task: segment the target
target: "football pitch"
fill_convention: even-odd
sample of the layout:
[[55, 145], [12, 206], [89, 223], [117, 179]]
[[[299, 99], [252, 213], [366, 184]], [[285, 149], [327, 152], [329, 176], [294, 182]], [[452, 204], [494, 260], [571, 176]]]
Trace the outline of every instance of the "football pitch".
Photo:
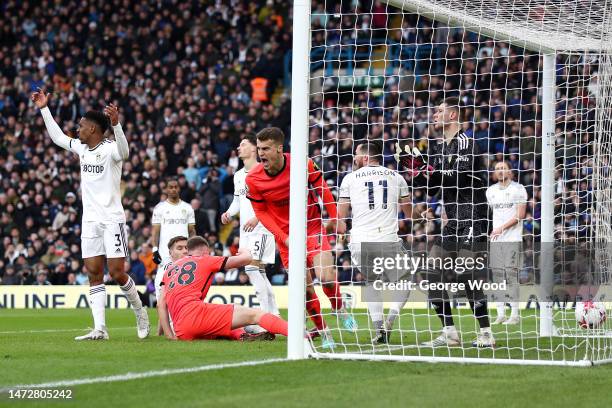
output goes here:
[[[285, 361], [286, 341], [280, 338], [272, 342], [246, 342], [214, 341], [170, 342], [156, 335], [144, 340], [137, 340], [133, 313], [129, 310], [106, 310], [110, 340], [105, 342], [76, 342], [72, 339], [92, 324], [89, 310], [0, 310], [0, 406], [41, 406], [69, 404], [73, 406], [104, 407], [112, 406], [165, 407], [239, 406], [243, 407], [392, 406], [438, 407], [442, 406], [465, 407], [488, 406], [522, 407], [529, 406], [612, 406], [609, 386], [612, 376], [612, 364], [588, 368], [380, 362], [319, 360]], [[47, 384], [42, 388], [67, 389], [72, 391], [71, 400], [17, 400], [9, 398], [8, 388]], [[366, 327], [365, 314], [359, 313], [359, 323]], [[150, 311], [151, 321], [156, 319], [155, 311]]]

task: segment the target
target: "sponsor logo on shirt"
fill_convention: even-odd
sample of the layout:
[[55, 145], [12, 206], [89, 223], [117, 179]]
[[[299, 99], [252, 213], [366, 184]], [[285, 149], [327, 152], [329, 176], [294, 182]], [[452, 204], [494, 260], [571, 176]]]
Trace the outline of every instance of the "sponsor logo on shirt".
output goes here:
[[182, 224], [186, 224], [187, 222], [187, 220], [183, 218], [170, 218], [168, 219], [164, 219], [164, 224], [167, 225]]
[[514, 203], [497, 203], [492, 205], [493, 209], [505, 209], [510, 208], [514, 206]]
[[81, 163], [81, 171], [84, 173], [90, 173], [99, 174], [104, 172], [104, 166], [102, 165], [95, 165], [83, 163], [82, 165]]

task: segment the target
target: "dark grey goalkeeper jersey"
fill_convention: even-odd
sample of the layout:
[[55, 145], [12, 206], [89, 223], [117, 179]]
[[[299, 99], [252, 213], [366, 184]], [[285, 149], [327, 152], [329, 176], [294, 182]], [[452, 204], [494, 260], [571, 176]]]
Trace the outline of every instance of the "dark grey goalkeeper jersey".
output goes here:
[[459, 132], [450, 142], [439, 141], [429, 148], [428, 164], [434, 168], [428, 179], [422, 175], [414, 179], [415, 186], [427, 187], [429, 196], [437, 195], [443, 203], [448, 222], [442, 232], [443, 238], [452, 240], [454, 236], [462, 241], [486, 237], [488, 224], [488, 209], [486, 195], [487, 184], [486, 179], [486, 169], [482, 161], [478, 147], [470, 137], [466, 136], [463, 132]]

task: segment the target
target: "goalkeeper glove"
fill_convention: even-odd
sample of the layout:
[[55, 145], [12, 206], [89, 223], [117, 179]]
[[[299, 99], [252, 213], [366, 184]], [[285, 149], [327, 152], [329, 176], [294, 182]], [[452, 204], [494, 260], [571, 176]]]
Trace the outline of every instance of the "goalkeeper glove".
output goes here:
[[429, 172], [433, 171], [433, 167], [427, 164], [426, 160], [416, 146], [411, 149], [409, 145], [407, 144], [402, 148], [399, 143], [396, 143], [394, 156], [399, 165], [403, 166], [411, 177], [415, 177], [422, 173], [427, 176]]
[[152, 249], [153, 253], [153, 261], [154, 263], [159, 265], [161, 263], [162, 259], [157, 246]]

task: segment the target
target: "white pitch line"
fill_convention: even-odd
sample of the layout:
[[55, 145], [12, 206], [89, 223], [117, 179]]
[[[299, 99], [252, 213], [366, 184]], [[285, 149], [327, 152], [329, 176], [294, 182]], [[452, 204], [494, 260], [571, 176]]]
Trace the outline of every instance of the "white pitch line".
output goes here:
[[35, 384], [19, 384], [0, 388], [0, 393], [5, 393], [12, 389], [52, 388], [69, 387], [80, 385], [125, 381], [139, 379], [163, 376], [200, 372], [228, 368], [232, 368], [248, 366], [254, 366], [272, 363], [288, 361], [286, 358], [278, 358], [274, 359], [258, 360], [234, 363], [212, 364], [186, 368], [158, 370], [147, 371], [138, 373], [129, 373], [108, 376], [77, 379]]
[[[84, 328], [74, 329], [53, 329], [33, 330], [11, 331], [0, 331], [0, 335], [17, 334], [27, 334], [48, 333], [74, 332], [85, 332], [92, 329]], [[136, 325], [131, 327], [125, 327], [111, 328], [110, 331], [132, 329], [136, 329]]]

